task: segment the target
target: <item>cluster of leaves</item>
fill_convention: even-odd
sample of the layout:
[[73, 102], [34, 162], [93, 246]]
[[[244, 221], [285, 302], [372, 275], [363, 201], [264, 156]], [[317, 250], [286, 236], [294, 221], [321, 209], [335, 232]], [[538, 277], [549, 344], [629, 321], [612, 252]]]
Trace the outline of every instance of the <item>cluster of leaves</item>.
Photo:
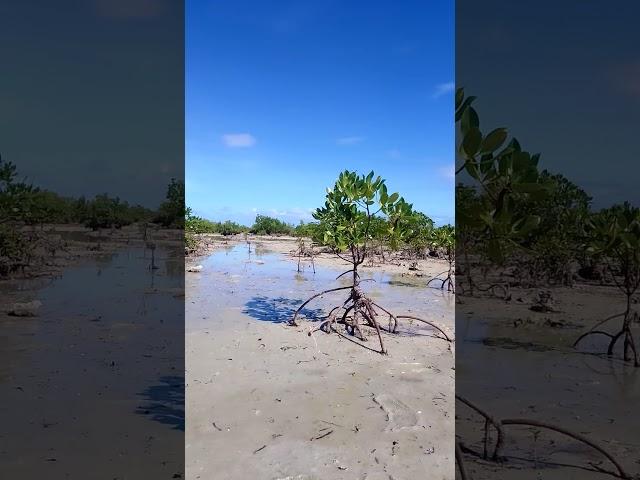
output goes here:
[[293, 235], [299, 238], [309, 238], [315, 243], [322, 245], [323, 243], [323, 231], [320, 223], [316, 222], [312, 222], [306, 223], [301, 220], [300, 224], [295, 227], [293, 231]]
[[367, 252], [367, 247], [375, 236], [384, 236], [391, 248], [396, 248], [412, 234], [411, 224], [413, 219], [412, 205], [408, 203], [397, 193], [389, 194], [384, 180], [379, 176], [374, 179], [374, 172], [364, 175], [346, 170], [339, 175], [333, 189], [327, 189], [325, 205], [314, 212], [313, 217], [319, 221], [322, 232], [322, 243], [330, 246], [340, 253], [347, 251], [351, 252], [351, 259], [355, 266], [363, 262]]
[[293, 226], [279, 219], [263, 215], [258, 214], [253, 225], [250, 230], [250, 232], [258, 235], [293, 235], [295, 230]]
[[436, 242], [434, 242], [434, 237], [435, 229], [433, 220], [423, 213], [415, 211], [410, 220], [410, 226], [411, 232], [406, 239], [406, 244], [416, 255], [421, 256], [425, 254], [426, 250], [436, 248]]
[[455, 227], [449, 224], [433, 229], [431, 235], [431, 245], [433, 248], [440, 249], [447, 260], [451, 262], [455, 259]]
[[456, 189], [456, 217], [460, 240], [458, 244], [466, 275], [470, 277], [469, 255], [480, 257], [485, 264], [515, 266], [517, 270], [525, 270], [530, 279], [547, 282], [552, 281], [571, 284], [575, 267], [590, 267], [599, 262], [607, 268], [615, 282], [619, 276], [623, 279], [619, 287], [625, 291], [636, 290], [640, 281], [640, 219], [638, 209], [626, 203], [593, 213], [590, 208], [591, 198], [586, 192], [561, 175], [538, 170], [539, 154], [532, 155], [522, 149], [516, 139], [509, 140], [505, 129], [497, 128], [485, 135], [481, 132], [479, 117], [472, 105], [475, 97], [465, 97], [463, 90], [459, 88], [456, 94], [456, 115], [460, 136], [458, 154], [462, 162], [456, 173], [467, 177], [467, 185], [459, 183]]
[[462, 160], [462, 165], [456, 169], [456, 174], [463, 172], [469, 176], [479, 193], [478, 198], [465, 206], [469, 209], [460, 213], [457, 221], [467, 230], [475, 230], [482, 238], [488, 257], [499, 264], [514, 247], [520, 247], [529, 234], [539, 227], [540, 215], [521, 211], [518, 207], [527, 202], [537, 202], [549, 195], [550, 187], [540, 175], [538, 168], [539, 154], [532, 154], [522, 149], [516, 138], [507, 141], [508, 135], [505, 128], [496, 128], [485, 135], [481, 132], [479, 117], [472, 105], [476, 97], [466, 97], [462, 88], [456, 91], [456, 107], [455, 118], [460, 131], [461, 140], [458, 150], [458, 155]]
[[616, 282], [618, 287], [630, 297], [640, 286], [640, 210], [626, 202], [621, 205], [617, 205], [593, 214], [587, 222], [586, 230], [589, 240], [587, 248], [588, 253], [609, 259], [607, 266], [613, 270], [614, 282], [617, 276], [623, 277], [621, 283]]
[[94, 200], [88, 201], [81, 199], [77, 201], [78, 210], [82, 212], [82, 221], [86, 226], [95, 230], [103, 228], [119, 228], [137, 222], [149, 220], [154, 215], [152, 211], [140, 206], [131, 206], [125, 201], [121, 201], [118, 197], [112, 198], [105, 194], [95, 196]]
[[172, 179], [168, 187], [166, 197], [166, 201], [160, 205], [158, 212], [153, 221], [165, 227], [180, 228], [184, 228], [184, 223], [186, 215], [185, 194], [185, 187], [183, 182]]
[[229, 220], [223, 222], [215, 222], [192, 215], [190, 207], [189, 209], [188, 207], [185, 218], [185, 230], [193, 234], [213, 233], [225, 235], [226, 236], [249, 232], [249, 228]]
[[175, 218], [184, 218], [184, 185], [174, 180], [168, 186], [167, 200], [156, 214], [150, 209], [137, 205], [131, 205], [127, 202], [106, 194], [98, 195], [94, 199], [64, 197], [54, 192], [40, 189], [18, 178], [17, 168], [13, 163], [4, 161], [0, 156], [0, 264], [3, 272], [11, 271], [17, 265], [25, 265], [31, 262], [35, 244], [32, 232], [25, 233], [25, 226], [42, 226], [46, 224], [83, 224], [91, 229], [110, 228], [118, 228], [137, 222], [154, 220], [167, 226], [181, 226], [181, 222]]

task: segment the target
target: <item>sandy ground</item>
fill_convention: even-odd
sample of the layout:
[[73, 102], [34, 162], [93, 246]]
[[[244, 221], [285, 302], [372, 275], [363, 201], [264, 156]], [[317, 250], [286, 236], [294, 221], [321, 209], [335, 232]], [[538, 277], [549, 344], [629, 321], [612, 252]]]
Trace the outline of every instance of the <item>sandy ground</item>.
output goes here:
[[[186, 280], [187, 327], [186, 332], [186, 479], [335, 479], [404, 480], [419, 478], [454, 479], [454, 354], [450, 343], [425, 335], [384, 336], [389, 356], [369, 351], [345, 339], [320, 332], [308, 335], [311, 322], [303, 321], [300, 327], [258, 320], [247, 315], [241, 291], [251, 287], [247, 276], [237, 275], [211, 257], [202, 273], [188, 273]], [[453, 302], [447, 293], [436, 299], [442, 305], [432, 312], [422, 295], [431, 295], [426, 288], [395, 287], [396, 295], [390, 300], [382, 287], [378, 295], [393, 307], [410, 309], [439, 324], [453, 335]], [[286, 254], [296, 246], [291, 240], [259, 241], [281, 258], [285, 280], [280, 286], [270, 286], [267, 277], [259, 277], [255, 286], [281, 296], [299, 296], [300, 292], [286, 291], [295, 274], [297, 260]], [[343, 263], [322, 256], [316, 259], [316, 267], [334, 275], [347, 268]], [[376, 271], [393, 270], [395, 280], [414, 273], [404, 265], [374, 267]], [[420, 266], [422, 273], [444, 269], [442, 262], [434, 261]], [[267, 256], [264, 267], [275, 260]], [[367, 343], [376, 348], [375, 338]], [[274, 275], [273, 283], [283, 279]]]
[[[640, 397], [640, 369], [621, 359], [621, 345], [610, 358], [605, 355], [607, 337], [593, 337], [574, 349], [573, 342], [600, 320], [624, 310], [625, 300], [616, 288], [581, 283], [572, 288], [560, 287], [541, 289], [512, 289], [510, 301], [484, 296], [459, 298], [460, 302], [456, 307], [457, 333], [456, 393], [462, 395], [490, 413], [501, 418], [521, 418], [547, 422], [585, 436], [610, 452], [635, 479], [640, 472], [639, 418], [635, 413]], [[510, 427], [505, 447], [506, 462], [499, 464], [478, 459], [472, 454], [465, 455], [468, 470], [474, 479], [508, 478], [528, 479], [598, 479], [606, 477], [593, 466], [610, 471], [616, 470], [602, 455], [585, 445], [558, 434], [522, 427]], [[459, 403], [456, 407], [456, 434], [462, 443], [476, 452], [482, 452], [484, 419]], [[530, 309], [542, 289], [552, 294], [551, 312], [535, 312]], [[611, 332], [619, 327], [619, 321], [602, 327]]]
[[[108, 235], [104, 232], [88, 232], [80, 226], [55, 226], [49, 237], [59, 236], [61, 248], [42, 263], [0, 283], [0, 465], [0, 478], [15, 478], [123, 480], [145, 478], [183, 478], [184, 412], [183, 397], [184, 313], [182, 240], [177, 238], [172, 249], [159, 247], [155, 252], [156, 270], [149, 269], [152, 255], [133, 225]], [[16, 317], [5, 314], [14, 302], [29, 302], [34, 299], [42, 303], [35, 317]], [[159, 244], [168, 242], [169, 231], [161, 231], [154, 237]]]

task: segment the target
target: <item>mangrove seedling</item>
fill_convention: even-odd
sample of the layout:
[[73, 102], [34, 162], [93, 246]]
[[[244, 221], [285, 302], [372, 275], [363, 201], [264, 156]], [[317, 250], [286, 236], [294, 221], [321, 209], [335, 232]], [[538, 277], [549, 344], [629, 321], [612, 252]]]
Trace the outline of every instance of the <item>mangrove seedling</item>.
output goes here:
[[[359, 175], [355, 172], [343, 171], [339, 176], [333, 188], [327, 189], [325, 205], [314, 212], [313, 217], [320, 222], [324, 243], [332, 248], [336, 255], [351, 265], [350, 269], [338, 276], [336, 280], [348, 274], [351, 279], [350, 285], [326, 290], [311, 297], [298, 308], [289, 323], [297, 327], [297, 316], [309, 302], [330, 292], [349, 290], [349, 295], [344, 303], [333, 308], [318, 328], [328, 333], [332, 331], [342, 335], [335, 327], [336, 323], [345, 325], [347, 333], [365, 342], [367, 337], [363, 334], [361, 327], [369, 327], [375, 329], [380, 345], [379, 353], [386, 354], [381, 330], [396, 334], [399, 319], [407, 318], [424, 322], [439, 330], [447, 341], [451, 341], [444, 331], [430, 322], [414, 317], [403, 315], [395, 315], [369, 298], [362, 289], [359, 268], [367, 257], [372, 239], [372, 224], [376, 218], [383, 218], [385, 222], [390, 246], [395, 249], [411, 234], [410, 223], [412, 212], [412, 205], [408, 203], [397, 193], [389, 194], [384, 180], [380, 177], [374, 178], [374, 171], [366, 175]], [[381, 325], [378, 319], [380, 315], [388, 316], [388, 326]]]

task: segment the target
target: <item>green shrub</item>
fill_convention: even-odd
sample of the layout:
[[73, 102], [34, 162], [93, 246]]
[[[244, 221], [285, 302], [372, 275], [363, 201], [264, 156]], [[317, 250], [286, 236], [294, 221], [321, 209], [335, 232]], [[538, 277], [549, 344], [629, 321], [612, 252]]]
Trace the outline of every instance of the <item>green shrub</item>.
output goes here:
[[294, 228], [290, 225], [278, 219], [262, 215], [257, 215], [254, 224], [251, 228], [251, 233], [262, 235], [292, 235], [294, 232]]

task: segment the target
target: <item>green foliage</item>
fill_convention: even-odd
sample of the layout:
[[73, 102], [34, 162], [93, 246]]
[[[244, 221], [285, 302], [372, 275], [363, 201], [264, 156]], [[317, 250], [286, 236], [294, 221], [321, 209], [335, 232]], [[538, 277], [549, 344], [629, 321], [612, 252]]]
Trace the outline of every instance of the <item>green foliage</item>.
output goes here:
[[105, 194], [98, 195], [91, 201], [86, 203], [82, 208], [85, 212], [85, 218], [84, 222], [86, 226], [95, 230], [102, 228], [117, 228], [148, 219], [151, 215], [151, 211], [143, 207], [137, 206], [132, 207], [126, 202], [122, 202], [118, 197], [112, 198]]
[[455, 227], [451, 225], [445, 225], [440, 227], [433, 229], [431, 237], [432, 244], [437, 248], [441, 249], [447, 259], [453, 259], [455, 255]]
[[278, 219], [262, 215], [257, 215], [254, 224], [251, 228], [251, 233], [262, 235], [294, 235], [294, 227]]
[[411, 232], [407, 237], [406, 240], [407, 245], [417, 254], [423, 254], [426, 249], [433, 246], [434, 224], [433, 220], [423, 213], [415, 211], [409, 221]]
[[[80, 223], [94, 229], [103, 228], [118, 228], [135, 222], [146, 221], [152, 217], [153, 212], [141, 206], [134, 206], [106, 194], [98, 195], [93, 199], [64, 197], [54, 192], [41, 189], [18, 179], [17, 168], [13, 163], [4, 161], [0, 156], [0, 273], [5, 274], [20, 266], [26, 265], [32, 262], [36, 244], [40, 241], [34, 233], [33, 228], [27, 230], [26, 227], [55, 223]], [[184, 186], [174, 181], [169, 187], [167, 205], [162, 206], [166, 219], [180, 210], [180, 200], [184, 204]]]
[[367, 253], [367, 246], [375, 236], [385, 236], [391, 248], [396, 248], [412, 234], [411, 224], [413, 219], [412, 205], [407, 203], [398, 193], [389, 194], [384, 180], [379, 176], [374, 179], [374, 171], [366, 175], [359, 175], [355, 172], [343, 171], [339, 176], [333, 188], [327, 190], [325, 205], [314, 212], [313, 217], [319, 221], [322, 229], [323, 243], [330, 246], [339, 252], [350, 251], [354, 265], [362, 263]]
[[299, 225], [294, 228], [293, 235], [300, 238], [304, 237], [309, 238], [315, 243], [322, 244], [323, 236], [322, 229], [320, 223], [316, 222], [304, 223], [302, 220]]
[[461, 140], [459, 144], [458, 153], [463, 162], [456, 173], [465, 172], [475, 183], [479, 191], [479, 201], [470, 206], [473, 210], [462, 213], [459, 221], [471, 220], [485, 238], [486, 253], [493, 262], [501, 263], [511, 249], [519, 247], [527, 236], [539, 227], [541, 216], [531, 213], [524, 213], [518, 208], [519, 204], [529, 201], [537, 202], [547, 197], [552, 187], [540, 175], [538, 171], [539, 154], [534, 155], [522, 149], [515, 137], [508, 141], [507, 129], [501, 128], [495, 129], [485, 135], [481, 132], [479, 117], [472, 104], [476, 97], [466, 97], [462, 88], [456, 91], [456, 110], [455, 117], [460, 133]]
[[184, 183], [176, 180], [172, 179], [168, 187], [166, 197], [166, 201], [162, 203], [154, 220], [154, 222], [166, 227], [180, 228], [184, 228], [184, 220], [186, 215], [185, 194], [185, 190]]
[[626, 202], [624, 204], [605, 209], [591, 217], [587, 225], [587, 230], [589, 234], [588, 252], [606, 257], [609, 261], [610, 267], [614, 269], [614, 273], [622, 276], [623, 282], [617, 285], [628, 295], [634, 294], [640, 284], [640, 210]]
[[224, 222], [215, 222], [191, 215], [191, 209], [187, 207], [185, 218], [185, 230], [191, 234], [215, 233], [225, 235], [232, 235], [249, 232], [249, 228], [228, 220]]

